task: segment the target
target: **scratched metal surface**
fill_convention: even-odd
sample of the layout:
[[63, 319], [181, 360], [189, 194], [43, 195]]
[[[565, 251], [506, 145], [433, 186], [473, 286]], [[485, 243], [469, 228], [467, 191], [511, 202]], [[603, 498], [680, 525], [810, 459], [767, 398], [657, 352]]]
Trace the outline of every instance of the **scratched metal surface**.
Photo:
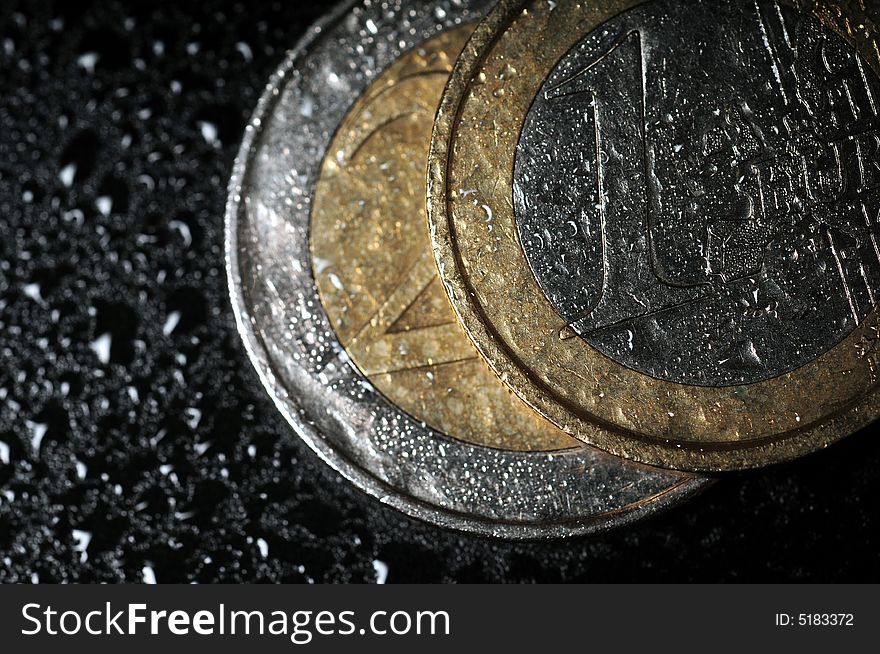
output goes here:
[[335, 473], [301, 443], [272, 404], [244, 354], [228, 302], [223, 257], [223, 214], [227, 181], [248, 116], [285, 52], [329, 2], [93, 2], [26, 0], [0, 4], [0, 372], [0, 582], [354, 582], [384, 579], [391, 582], [880, 581], [880, 517], [872, 500], [880, 495], [880, 440], [867, 431], [800, 463], [727, 478], [682, 507], [611, 534], [560, 542], [533, 543], [493, 541], [435, 528], [381, 505]]
[[518, 224], [525, 252], [543, 290], [573, 331], [616, 362], [663, 380], [695, 385], [724, 386], [765, 381], [800, 367], [837, 345], [873, 311], [880, 288], [878, 131], [880, 82], [872, 68], [835, 32], [789, 5], [769, 0], [756, 2], [655, 0], [616, 17], [588, 36], [558, 63], [532, 107], [519, 143], [515, 192]]

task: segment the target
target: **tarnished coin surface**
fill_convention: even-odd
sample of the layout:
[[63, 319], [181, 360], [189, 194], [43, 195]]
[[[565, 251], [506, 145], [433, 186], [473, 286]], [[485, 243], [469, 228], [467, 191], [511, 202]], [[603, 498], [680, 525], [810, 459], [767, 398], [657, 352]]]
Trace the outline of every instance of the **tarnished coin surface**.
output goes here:
[[538, 416], [500, 384], [472, 346], [450, 306], [436, 270], [425, 223], [425, 174], [433, 120], [453, 63], [474, 28], [469, 24], [439, 34], [401, 57], [377, 78], [345, 117], [329, 147], [314, 190], [310, 237], [313, 270], [323, 305], [336, 334], [355, 365], [388, 400], [436, 430], [473, 444], [517, 451], [554, 451], [573, 447], [580, 444]]
[[616, 454], [650, 464], [689, 470], [737, 470], [792, 459], [825, 446], [877, 418], [877, 347], [880, 320], [880, 62], [874, 26], [880, 7], [873, 3], [802, 0], [599, 0], [595, 2], [504, 0], [481, 27], [456, 68], [440, 110], [432, 150], [430, 216], [436, 256], [451, 299], [471, 337], [494, 369], [522, 398], [566, 432]]
[[366, 0], [341, 4], [306, 36], [271, 80], [247, 131], [234, 171], [227, 210], [227, 253], [231, 298], [246, 349], [269, 393], [299, 436], [327, 462], [363, 490], [406, 513], [442, 526], [512, 538], [554, 537], [592, 532], [627, 523], [686, 498], [709, 483], [702, 478], [635, 465], [580, 444], [526, 408], [486, 369], [457, 323], [433, 264], [425, 218], [425, 170], [434, 114], [453, 62], [475, 21], [489, 8], [490, 1], [372, 2]]

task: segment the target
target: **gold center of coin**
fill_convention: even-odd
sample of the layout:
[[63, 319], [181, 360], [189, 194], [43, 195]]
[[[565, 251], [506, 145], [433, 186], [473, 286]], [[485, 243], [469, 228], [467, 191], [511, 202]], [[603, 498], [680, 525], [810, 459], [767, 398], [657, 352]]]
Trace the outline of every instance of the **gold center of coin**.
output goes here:
[[436, 271], [426, 226], [426, 170], [433, 120], [452, 67], [473, 28], [464, 26], [437, 36], [398, 60], [370, 86], [342, 123], [326, 155], [315, 191], [311, 221], [312, 261], [320, 297], [338, 337], [357, 367], [387, 398], [420, 421], [449, 436], [474, 444], [517, 451], [550, 451], [574, 447], [576, 442], [528, 409], [507, 391], [476, 353], [456, 319]]

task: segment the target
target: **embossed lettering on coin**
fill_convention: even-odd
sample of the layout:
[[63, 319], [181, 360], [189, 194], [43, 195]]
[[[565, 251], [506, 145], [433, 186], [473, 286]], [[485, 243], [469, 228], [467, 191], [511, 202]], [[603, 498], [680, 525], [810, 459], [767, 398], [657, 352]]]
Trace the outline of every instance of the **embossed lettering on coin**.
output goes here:
[[880, 80], [843, 38], [812, 17], [779, 2], [653, 0], [621, 14], [587, 36], [558, 63], [530, 109], [518, 146], [514, 185], [515, 212], [523, 249], [542, 290], [570, 327], [561, 337], [579, 336], [613, 360], [659, 379], [695, 385], [723, 386], [761, 382], [803, 366], [839, 343], [871, 313], [880, 297]]

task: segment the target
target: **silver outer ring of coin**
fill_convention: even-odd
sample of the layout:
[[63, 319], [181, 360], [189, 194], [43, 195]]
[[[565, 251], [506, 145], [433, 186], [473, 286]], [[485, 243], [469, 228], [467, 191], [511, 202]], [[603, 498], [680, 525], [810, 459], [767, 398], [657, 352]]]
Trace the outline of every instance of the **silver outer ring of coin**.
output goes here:
[[226, 210], [226, 261], [230, 295], [237, 326], [250, 359], [270, 397], [296, 432], [324, 461], [366, 493], [411, 516], [445, 528], [510, 539], [555, 538], [595, 533], [628, 524], [689, 498], [710, 484], [711, 480], [632, 464], [584, 446], [554, 453], [519, 453], [474, 446], [442, 435], [404, 413], [379, 394], [350, 362], [332, 329], [317, 294], [309, 256], [310, 201], [323, 160], [336, 129], [367, 86], [399, 56], [442, 31], [478, 18], [492, 0], [397, 0], [382, 2], [347, 0], [339, 4], [306, 33], [272, 77], [247, 128], [233, 171]]

